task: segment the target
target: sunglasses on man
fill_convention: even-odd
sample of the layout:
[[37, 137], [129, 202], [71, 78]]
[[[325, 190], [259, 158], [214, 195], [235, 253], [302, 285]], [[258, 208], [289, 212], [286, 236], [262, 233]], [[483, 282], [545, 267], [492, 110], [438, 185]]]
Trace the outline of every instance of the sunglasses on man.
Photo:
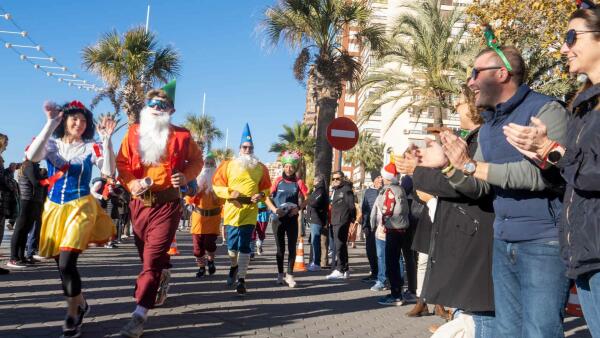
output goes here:
[[148, 107], [157, 109], [163, 111], [165, 111], [171, 108], [171, 106], [168, 102], [160, 100], [154, 99], [150, 99], [152, 100], [148, 100], [146, 104]]
[[340, 177], [332, 177], [332, 181], [340, 181], [343, 179]]
[[246, 146], [244, 145], [240, 147], [243, 149], [248, 150], [252, 150], [255, 148], [252, 146]]
[[578, 31], [574, 29], [571, 29], [567, 31], [565, 38], [565, 44], [570, 48], [574, 45], [577, 39], [577, 35], [581, 34], [590, 33], [600, 33], [600, 31], [596, 30], [594, 30]]
[[489, 66], [491, 67], [472, 68], [470, 78], [471, 80], [475, 81], [480, 73], [483, 71], [492, 70], [496, 70], [501, 69], [506, 67], [500, 66]]

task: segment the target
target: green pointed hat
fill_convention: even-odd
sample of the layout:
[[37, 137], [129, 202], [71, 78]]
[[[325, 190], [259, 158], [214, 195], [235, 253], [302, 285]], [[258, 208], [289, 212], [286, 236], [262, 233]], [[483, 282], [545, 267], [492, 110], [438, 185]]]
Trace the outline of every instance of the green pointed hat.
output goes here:
[[164, 90], [165, 92], [174, 105], [175, 103], [176, 82], [176, 79], [173, 79], [164, 86], [162, 88], [163, 92]]

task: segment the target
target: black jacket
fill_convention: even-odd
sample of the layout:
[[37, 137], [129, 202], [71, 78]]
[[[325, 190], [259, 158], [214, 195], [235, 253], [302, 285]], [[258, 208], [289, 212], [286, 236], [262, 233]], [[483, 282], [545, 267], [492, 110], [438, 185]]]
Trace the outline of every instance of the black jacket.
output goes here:
[[43, 202], [45, 197], [44, 191], [46, 188], [40, 185], [41, 176], [40, 171], [39, 163], [30, 163], [26, 162], [23, 166], [19, 172], [18, 177], [18, 182], [20, 194], [20, 199], [25, 200], [39, 202]]
[[369, 188], [364, 191], [363, 199], [361, 204], [362, 220], [362, 227], [363, 229], [367, 228], [371, 229], [370, 218], [371, 212], [379, 193], [379, 190], [374, 188]]
[[307, 201], [308, 203], [306, 207], [306, 221], [312, 224], [327, 225], [327, 213], [329, 205], [329, 200], [327, 188], [324, 184], [318, 184], [310, 194]]
[[575, 100], [573, 106], [573, 113], [568, 122], [566, 140], [564, 145], [566, 152], [558, 164], [561, 169], [562, 175], [566, 183], [566, 192], [564, 197], [561, 227], [559, 229], [559, 236], [562, 257], [566, 264], [568, 277], [573, 278], [586, 273], [600, 270], [600, 138], [597, 133], [600, 128], [600, 112], [598, 108], [600, 101], [600, 85], [597, 84], [580, 94]]
[[[492, 276], [493, 226], [494, 215], [491, 198], [472, 200], [454, 190], [450, 185], [447, 178], [437, 169], [417, 167], [413, 175], [414, 188], [438, 197], [438, 203], [430, 233], [428, 268], [421, 295], [425, 302], [458, 308], [468, 311], [494, 311], [494, 300]], [[476, 131], [467, 138], [471, 157], [476, 149]], [[417, 227], [417, 231], [425, 231], [426, 227]]]
[[331, 216], [330, 221], [331, 225], [343, 225], [355, 221], [356, 215], [355, 197], [353, 192], [351, 182], [343, 181], [340, 186], [333, 188], [331, 203]]

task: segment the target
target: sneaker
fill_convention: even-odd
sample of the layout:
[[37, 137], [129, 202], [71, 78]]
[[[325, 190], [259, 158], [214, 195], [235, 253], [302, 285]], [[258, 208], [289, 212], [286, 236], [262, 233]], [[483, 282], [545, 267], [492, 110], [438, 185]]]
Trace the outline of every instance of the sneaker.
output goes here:
[[320, 271], [321, 269], [321, 267], [320, 266], [313, 263], [310, 263], [308, 269], [308, 271], [317, 272], [315, 271]]
[[417, 302], [417, 298], [415, 294], [409, 291], [405, 291], [402, 295], [404, 305], [405, 304], [414, 304]]
[[33, 257], [33, 259], [40, 261], [42, 261], [46, 259], [46, 258], [41, 256], [37, 254], [35, 254], [31, 257]]
[[32, 266], [36, 264], [39, 261], [34, 260], [32, 257], [28, 257], [21, 260], [21, 264], [22, 263], [28, 266]]
[[74, 318], [67, 316], [64, 323], [62, 327], [63, 334], [62, 334], [61, 338], [69, 338], [80, 337], [81, 335], [81, 323], [77, 324]]
[[134, 338], [140, 338], [143, 333], [145, 319], [137, 314], [133, 314], [131, 319], [120, 331], [121, 337]]
[[279, 285], [284, 285], [284, 274], [282, 273], [278, 273], [277, 275], [276, 284]]
[[227, 285], [228, 287], [232, 287], [237, 277], [238, 266], [234, 266], [236, 267], [230, 267], [229, 275], [228, 276], [227, 281]]
[[208, 261], [208, 263], [207, 263], [209, 275], [213, 275], [216, 271], [216, 267], [214, 261]]
[[200, 267], [197, 273], [196, 272], [196, 277], [198, 278], [202, 278], [206, 273], [206, 268], [204, 267]]
[[361, 278], [361, 282], [368, 284], [372, 284], [372, 283], [377, 281], [377, 277], [373, 275], [370, 275], [366, 277], [362, 279]]
[[378, 281], [369, 289], [372, 291], [378, 292], [382, 291], [387, 290], [387, 288], [385, 284], [379, 281]]
[[170, 279], [171, 275], [170, 270], [166, 269], [163, 269], [162, 272], [160, 280], [159, 288], [158, 288], [156, 297], [155, 306], [156, 307], [164, 305], [168, 296], [168, 292]]
[[350, 278], [350, 274], [349, 271], [345, 271], [343, 274], [343, 279], [347, 279]]
[[262, 245], [257, 245], [257, 252], [256, 252], [259, 256], [263, 254], [263, 249]]
[[243, 278], [239, 278], [236, 286], [236, 290], [237, 294], [242, 296], [246, 294], [247, 290], [246, 291], [245, 281]]
[[294, 279], [293, 275], [289, 274], [287, 274], [285, 278], [285, 282], [287, 283], [290, 288], [295, 288], [296, 286], [296, 281]]
[[12, 260], [12, 259], [8, 261], [6, 265], [9, 267], [14, 268], [20, 269], [27, 268], [27, 266], [26, 264], [22, 262], [17, 260]]
[[250, 258], [251, 260], [255, 258], [255, 254], [253, 251], [250, 255]]
[[326, 276], [327, 280], [339, 280], [344, 279], [346, 278], [345, 273], [343, 273], [337, 270], [334, 270], [332, 273]]
[[402, 305], [402, 299], [400, 298], [395, 298], [391, 295], [388, 295], [378, 300], [378, 303], [382, 305], [387, 305], [398, 306]]

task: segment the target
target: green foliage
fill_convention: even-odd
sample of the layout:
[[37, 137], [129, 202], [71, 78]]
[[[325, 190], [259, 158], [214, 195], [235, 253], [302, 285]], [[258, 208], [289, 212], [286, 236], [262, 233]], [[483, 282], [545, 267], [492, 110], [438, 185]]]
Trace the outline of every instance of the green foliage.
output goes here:
[[205, 146], [207, 151], [211, 150], [212, 141], [221, 140], [224, 136], [222, 131], [216, 127], [214, 117], [208, 115], [200, 116], [188, 114], [184, 123], [183, 126], [190, 131], [194, 139], [203, 150]]
[[365, 174], [368, 172], [381, 169], [383, 165], [383, 158], [384, 144], [378, 142], [370, 132], [364, 131], [359, 134], [358, 141], [355, 147], [344, 153], [344, 160], [353, 166], [357, 166], [361, 168], [360, 186], [364, 186]]
[[212, 152], [216, 159], [220, 162], [225, 160], [229, 160], [233, 159], [235, 155], [232, 149], [230, 148], [216, 148], [218, 149], [213, 149]]

